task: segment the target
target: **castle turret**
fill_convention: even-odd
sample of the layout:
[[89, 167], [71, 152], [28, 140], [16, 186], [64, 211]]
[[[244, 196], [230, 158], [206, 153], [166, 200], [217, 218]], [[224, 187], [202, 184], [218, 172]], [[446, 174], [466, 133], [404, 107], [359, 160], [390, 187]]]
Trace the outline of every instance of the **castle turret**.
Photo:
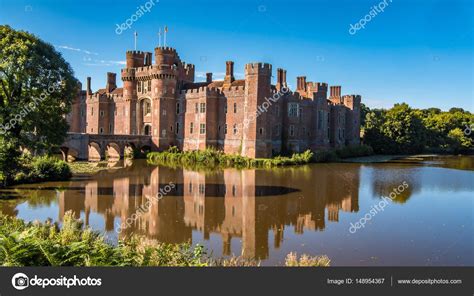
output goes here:
[[126, 67], [128, 68], [132, 68], [143, 67], [144, 65], [145, 53], [141, 51], [127, 51], [126, 54]]

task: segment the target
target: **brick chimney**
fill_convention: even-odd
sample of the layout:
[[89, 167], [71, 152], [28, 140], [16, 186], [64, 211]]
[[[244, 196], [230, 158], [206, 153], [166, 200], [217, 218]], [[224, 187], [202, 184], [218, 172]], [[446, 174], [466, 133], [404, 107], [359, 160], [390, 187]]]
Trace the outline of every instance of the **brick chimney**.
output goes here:
[[107, 72], [107, 81], [106, 90], [108, 93], [112, 92], [116, 87], [117, 89], [116, 80], [116, 73]]
[[283, 87], [287, 87], [286, 78], [286, 70], [284, 70], [280, 68], [278, 68], [277, 71], [277, 80], [276, 87], [278, 90], [282, 88]]
[[297, 91], [301, 91], [305, 92], [306, 90], [306, 76], [300, 76], [298, 77], [297, 78]]
[[87, 77], [86, 88], [86, 93], [88, 94], [92, 94], [91, 85], [91, 77]]
[[226, 87], [230, 87], [231, 83], [235, 80], [234, 75], [234, 62], [232, 61], [227, 61], [226, 64], [226, 73], [224, 81], [224, 86]]
[[212, 83], [212, 81], [213, 77], [212, 79], [213, 74], [211, 73], [206, 73], [206, 82], [208, 83]]

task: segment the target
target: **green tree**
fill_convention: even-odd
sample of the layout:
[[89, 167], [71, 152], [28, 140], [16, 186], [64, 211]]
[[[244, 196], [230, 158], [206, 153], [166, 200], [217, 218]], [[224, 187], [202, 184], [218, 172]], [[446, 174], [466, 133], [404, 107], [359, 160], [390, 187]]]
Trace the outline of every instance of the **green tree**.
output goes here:
[[386, 114], [386, 119], [382, 126], [382, 133], [394, 142], [393, 151], [397, 153], [417, 153], [422, 152], [425, 145], [426, 135], [426, 130], [421, 120], [415, 111], [410, 108], [408, 104], [404, 103], [400, 104], [395, 104]]
[[69, 64], [63, 58], [52, 46], [29, 33], [15, 30], [8, 26], [2, 25], [0, 29], [0, 140], [5, 147], [0, 151], [0, 166], [3, 177], [9, 179], [15, 172], [15, 161], [19, 154], [12, 151], [26, 149], [34, 153], [49, 152], [56, 146], [61, 144], [69, 127], [64, 116], [69, 112], [72, 100], [77, 92], [78, 83]]

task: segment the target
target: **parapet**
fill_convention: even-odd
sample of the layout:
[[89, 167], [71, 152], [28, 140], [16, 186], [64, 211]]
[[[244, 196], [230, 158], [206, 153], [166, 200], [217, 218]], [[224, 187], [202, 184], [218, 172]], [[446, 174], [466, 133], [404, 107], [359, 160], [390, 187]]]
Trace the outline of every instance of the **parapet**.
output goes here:
[[176, 49], [171, 47], [165, 47], [161, 46], [163, 47], [156, 47], [155, 50], [155, 55], [158, 52], [167, 53], [171, 53], [175, 54], [176, 53]]
[[245, 65], [245, 74], [248, 75], [257, 75], [255, 74], [264, 75], [271, 75], [272, 69], [272, 65], [268, 63], [250, 63]]

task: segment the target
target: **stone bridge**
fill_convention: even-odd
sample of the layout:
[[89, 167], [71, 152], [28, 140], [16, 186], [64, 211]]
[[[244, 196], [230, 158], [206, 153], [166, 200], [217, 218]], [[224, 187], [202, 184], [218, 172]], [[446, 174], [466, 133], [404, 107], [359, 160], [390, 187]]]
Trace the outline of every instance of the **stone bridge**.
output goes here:
[[147, 151], [151, 150], [151, 136], [137, 135], [110, 135], [96, 134], [74, 133], [68, 133], [67, 138], [60, 148], [64, 160], [69, 161], [79, 160], [98, 161], [105, 159], [120, 159], [125, 156], [132, 155], [134, 149], [138, 149], [142, 151]]

